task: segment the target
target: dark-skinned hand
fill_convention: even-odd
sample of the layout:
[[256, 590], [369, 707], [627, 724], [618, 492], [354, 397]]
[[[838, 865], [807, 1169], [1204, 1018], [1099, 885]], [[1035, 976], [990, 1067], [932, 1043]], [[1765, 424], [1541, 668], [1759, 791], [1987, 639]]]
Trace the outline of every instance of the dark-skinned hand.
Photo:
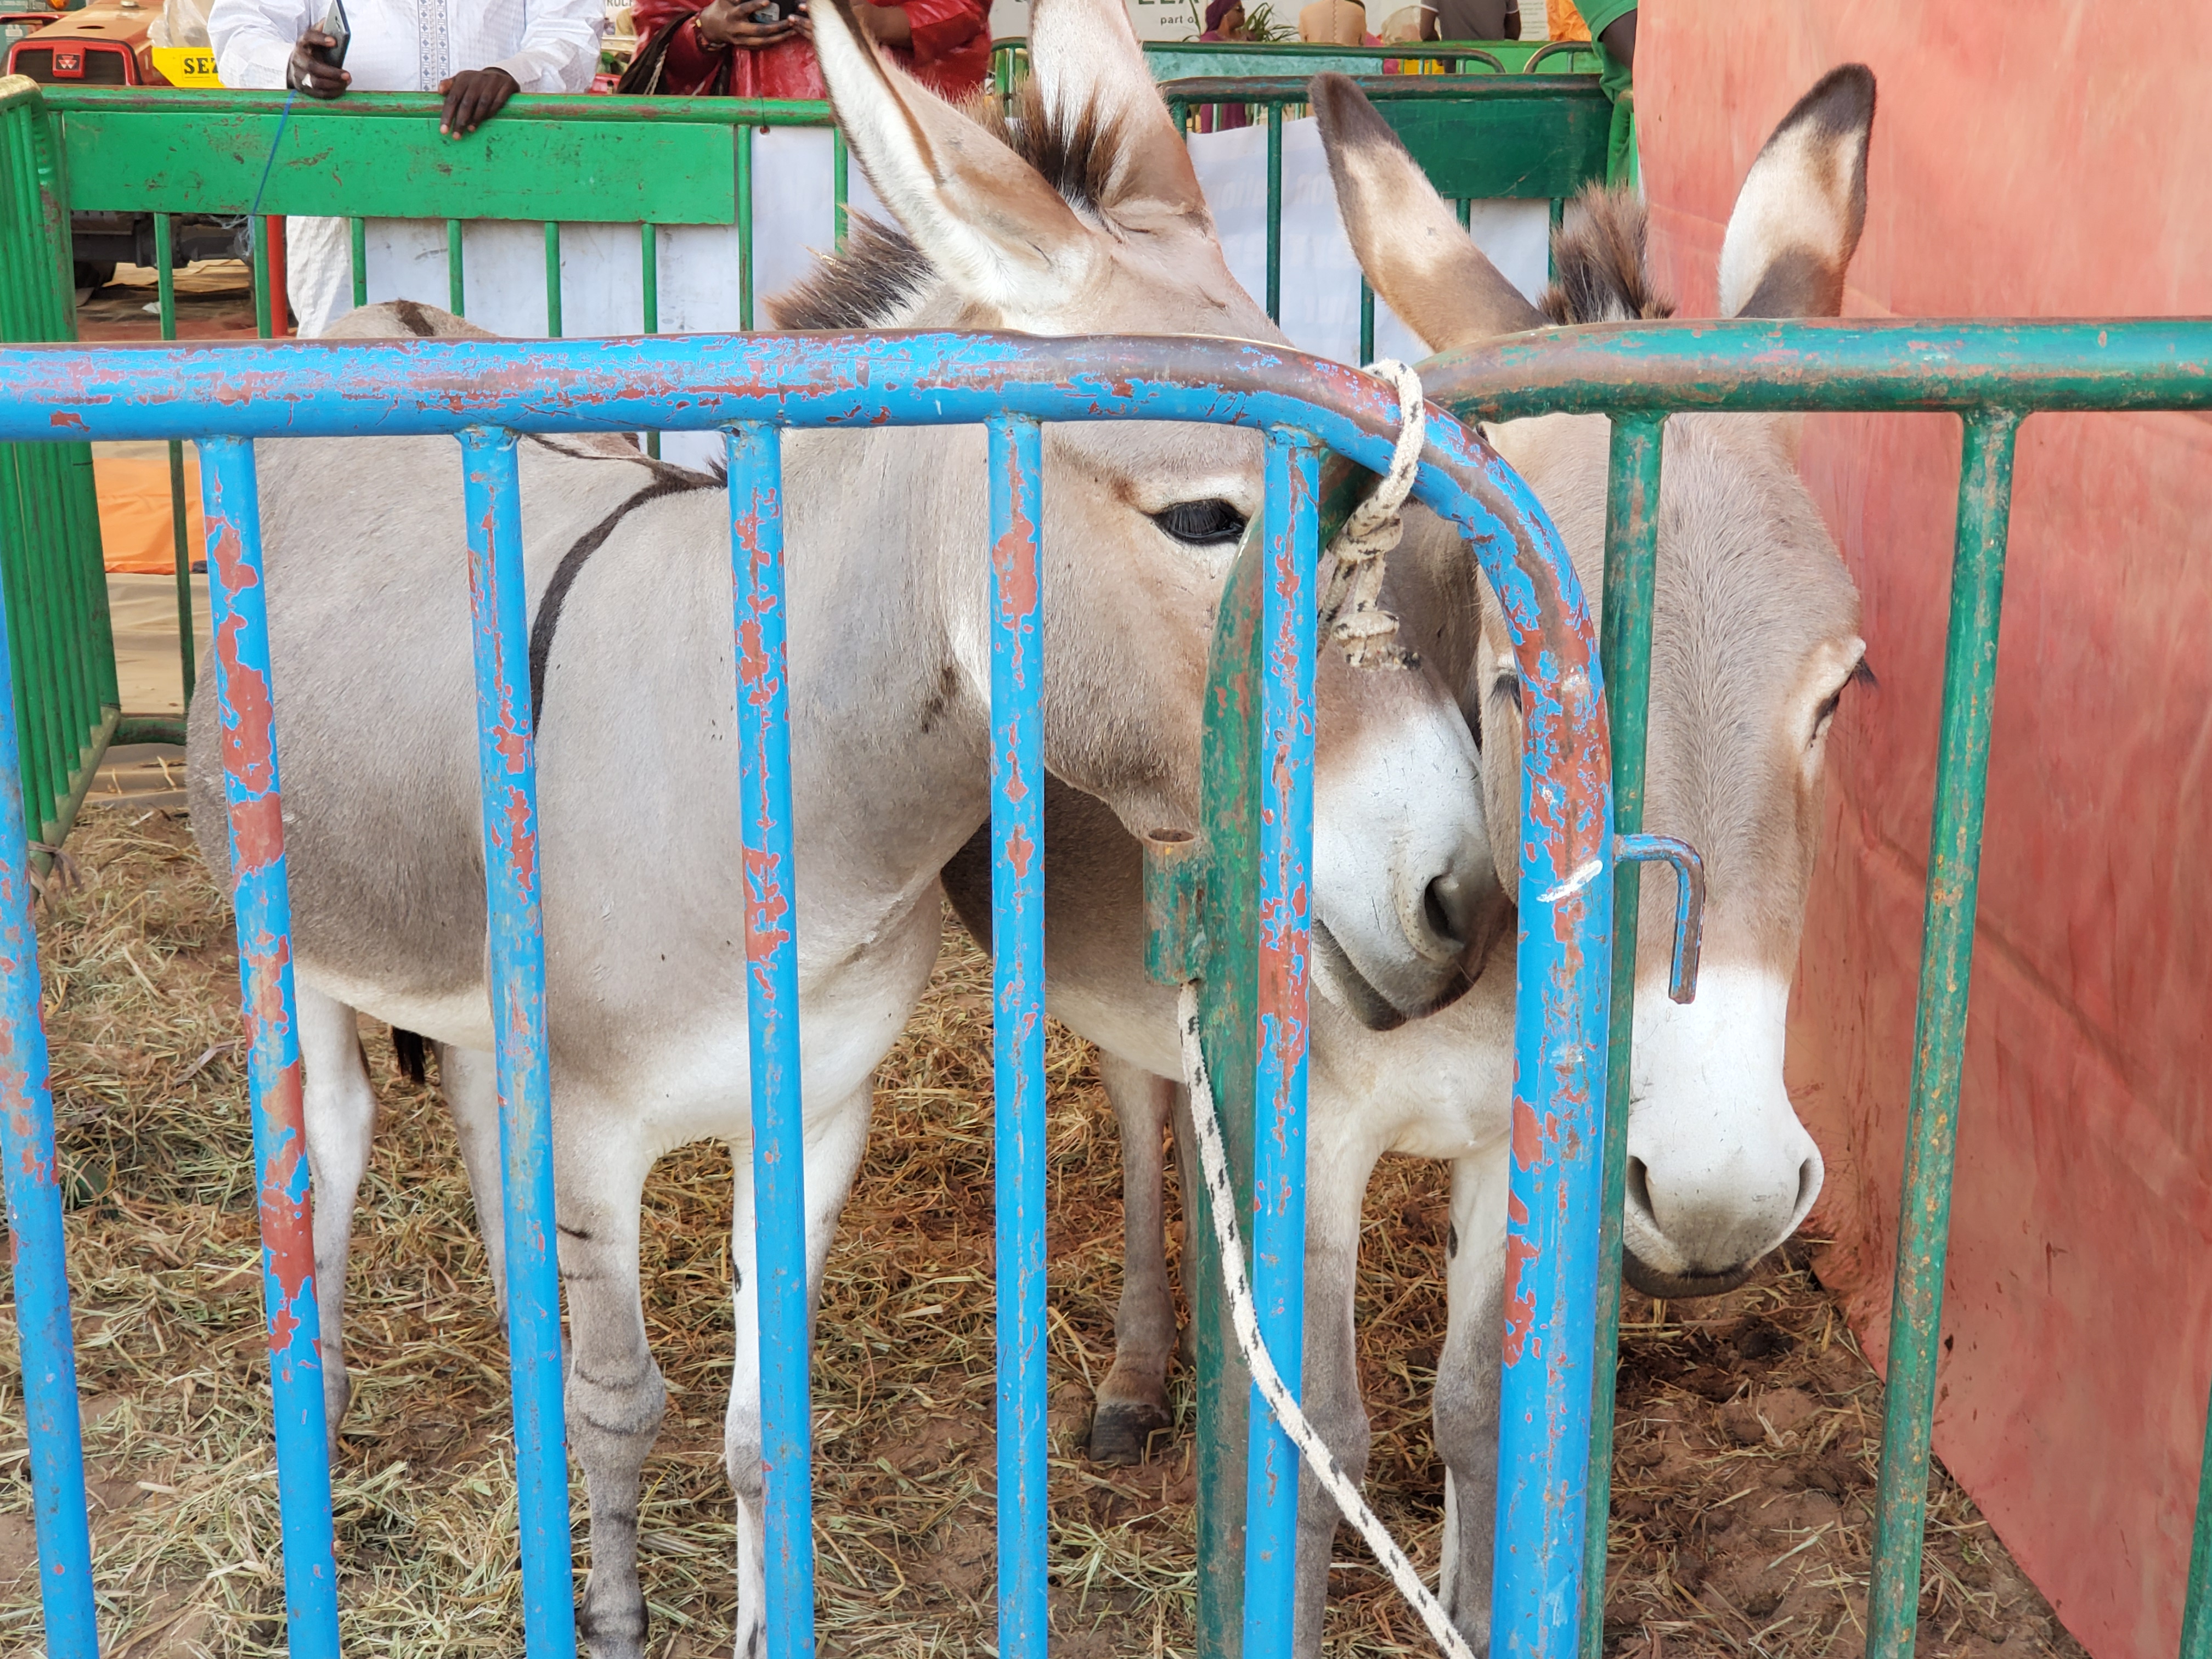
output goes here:
[[1637, 31], [1637, 12], [1631, 9], [1601, 32], [1598, 39], [1608, 52], [1632, 74]]
[[803, 9], [798, 15], [766, 22], [752, 21], [755, 12], [774, 9], [761, 0], [713, 0], [696, 16], [696, 26], [702, 43], [714, 49], [757, 51], [793, 39], [811, 38], [811, 26]]
[[445, 96], [441, 118], [441, 133], [451, 137], [466, 136], [494, 116], [519, 89], [518, 84], [507, 72], [496, 67], [464, 71], [441, 82], [438, 90]]
[[341, 96], [349, 84], [350, 76], [344, 70], [313, 55], [316, 51], [334, 49], [337, 45], [336, 38], [316, 27], [305, 31], [295, 44], [287, 65], [287, 86], [318, 99], [333, 100]]

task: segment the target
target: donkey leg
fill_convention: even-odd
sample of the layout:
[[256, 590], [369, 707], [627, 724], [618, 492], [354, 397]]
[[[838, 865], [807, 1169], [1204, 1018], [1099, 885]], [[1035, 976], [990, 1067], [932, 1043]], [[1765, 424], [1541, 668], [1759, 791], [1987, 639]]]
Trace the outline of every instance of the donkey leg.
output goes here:
[[1179, 1092], [1176, 1084], [1101, 1050], [1100, 1073], [1118, 1124], [1124, 1180], [1125, 1247], [1124, 1285], [1116, 1316], [1115, 1363], [1098, 1389], [1089, 1447], [1091, 1460], [1102, 1465], [1128, 1466], [1145, 1461], [1151, 1435], [1170, 1425], [1164, 1383], [1177, 1339], [1177, 1325], [1165, 1251], [1163, 1135]]
[[[1308, 1159], [1306, 1292], [1301, 1407], [1352, 1481], [1363, 1483], [1372, 1442], [1358, 1370], [1353, 1316], [1362, 1204], [1377, 1153], [1367, 1146], [1332, 1147], [1316, 1133]], [[1322, 1653], [1322, 1621], [1340, 1511], [1302, 1462], [1293, 1652], [1305, 1656]]]
[[345, 1362], [343, 1328], [344, 1285], [356, 1202], [373, 1141], [377, 1105], [360, 1043], [355, 1011], [299, 980], [294, 988], [303, 1072], [303, 1114], [313, 1199], [313, 1229], [327, 1430], [333, 1449], [352, 1392]]
[[495, 1060], [493, 1054], [441, 1043], [439, 1052], [441, 1091], [457, 1132], [494, 1291], [496, 1313], [503, 1323], [505, 1314], [503, 1178]]
[[[642, 1659], [647, 1620], [636, 1570], [638, 1498], [641, 1467], [657, 1436], [666, 1405], [665, 1384], [647, 1346], [638, 1284], [641, 1189], [652, 1160], [615, 1106], [573, 1086], [556, 1097], [556, 1215], [560, 1271], [568, 1297], [570, 1327], [566, 1379], [566, 1415], [570, 1446], [585, 1474], [589, 1504], [590, 1569], [578, 1622], [594, 1659]], [[563, 1117], [573, 1133], [560, 1136]]]
[[1440, 1598], [1455, 1626], [1480, 1652], [1489, 1637], [1503, 1349], [1503, 1295], [1508, 1183], [1505, 1146], [1458, 1160], [1454, 1168], [1451, 1231], [1447, 1243], [1448, 1334], [1438, 1365], [1434, 1419], [1437, 1447], [1447, 1467]]
[[[759, 1316], [753, 1177], [750, 1149], [736, 1149], [732, 1259], [736, 1269], [734, 1287], [736, 1349], [725, 1431], [726, 1467], [738, 1500], [738, 1612], [734, 1651], [738, 1659], [758, 1659], [765, 1651], [765, 1536]], [[872, 1105], [872, 1080], [835, 1111], [805, 1151], [805, 1183], [810, 1352], [826, 1262], [838, 1218], [864, 1152]], [[801, 1538], [786, 1546], [811, 1552], [812, 1540]]]

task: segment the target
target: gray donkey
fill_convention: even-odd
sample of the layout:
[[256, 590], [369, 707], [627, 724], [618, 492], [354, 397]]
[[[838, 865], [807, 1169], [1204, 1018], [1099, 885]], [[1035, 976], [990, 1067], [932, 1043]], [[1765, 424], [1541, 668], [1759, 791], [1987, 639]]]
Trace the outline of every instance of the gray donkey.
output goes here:
[[[1668, 422], [1659, 532], [1646, 825], [1700, 848], [1708, 878], [1704, 970], [1692, 1006], [1665, 996], [1674, 884], [1645, 882], [1634, 1024], [1626, 1238], [1628, 1278], [1650, 1294], [1679, 1298], [1731, 1289], [1802, 1221], [1820, 1190], [1822, 1164], [1783, 1086], [1784, 1021], [1814, 847], [1824, 740], [1847, 684], [1863, 674], [1857, 595], [1794, 468], [1800, 424], [1794, 417], [1678, 415]], [[1304, 1407], [1352, 1472], [1364, 1470], [1370, 1440], [1357, 1375], [1352, 1316], [1361, 1197], [1384, 1152], [1451, 1160], [1448, 1339], [1438, 1361], [1434, 1427], [1447, 1470], [1442, 1599], [1470, 1640], [1486, 1641], [1491, 1583], [1515, 988], [1510, 936], [1465, 997], [1415, 1020], [1344, 989], [1314, 1004]], [[1047, 793], [1047, 987], [1053, 1012], [1097, 1042], [1123, 1141], [1127, 1263], [1114, 1366], [1098, 1390], [1091, 1455], [1130, 1462], [1167, 1422], [1164, 1376], [1177, 1332], [1163, 1237], [1163, 1129], [1182, 1104], [1174, 992], [1146, 978], [1140, 853], [1108, 811], [1073, 789]], [[1862, 224], [1875, 82], [1855, 65], [1828, 74], [1784, 117], [1747, 175], [1723, 243], [1721, 303], [1728, 316], [1836, 315]], [[1313, 89], [1342, 216], [1374, 289], [1435, 349], [1470, 348], [1547, 323], [1476, 249], [1378, 114], [1348, 79], [1324, 75]], [[1456, 686], [1468, 723], [1487, 738], [1481, 763], [1497, 869], [1516, 878], [1521, 736], [1518, 678], [1499, 617], [1452, 537], [1432, 516], [1416, 513], [1391, 563], [1394, 603], [1413, 643]], [[1544, 501], [1592, 594], [1601, 592], [1608, 428], [1603, 416], [1553, 416], [1503, 424], [1487, 434]], [[1588, 196], [1559, 246], [1551, 321], [1578, 325], [1668, 314], [1644, 273], [1643, 210], [1632, 196]], [[1316, 1654], [1336, 1511], [1309, 1478], [1303, 1491], [1297, 1648]], [[977, 840], [946, 868], [945, 889], [972, 929], [988, 930], [988, 857]], [[1434, 396], [1471, 383], [1482, 367], [1474, 354], [1424, 366]], [[1187, 1118], [1174, 1135], [1192, 1195]]]
[[[532, 439], [521, 460], [538, 749], [559, 1255], [568, 1306], [568, 1427], [589, 1487], [592, 1560], [582, 1623], [598, 1659], [636, 1659], [647, 1632], [635, 1565], [639, 1474], [665, 1409], [639, 1303], [641, 1183], [660, 1154], [702, 1137], [734, 1146], [737, 1351], [725, 1446], [738, 1504], [737, 1652], [757, 1650], [763, 1622], [757, 1335], [727, 513], [715, 479], [649, 460], [616, 439]], [[459, 456], [444, 439], [264, 444], [261, 483], [328, 1406], [334, 1434], [349, 1397], [341, 1316], [351, 1212], [376, 1114], [356, 1031], [359, 1012], [434, 1040], [496, 1278], [501, 1273], [500, 1182]], [[872, 1077], [924, 987], [939, 945], [938, 872], [989, 813], [985, 439], [971, 428], [791, 434], [785, 471], [810, 1285], [814, 1291], [869, 1126]], [[816, 14], [816, 40], [848, 141], [906, 233], [860, 227], [849, 253], [784, 308], [802, 326], [1013, 327], [1044, 335], [1119, 331], [1281, 337], [1228, 273], [1197, 181], [1117, 0], [1041, 0], [1026, 112], [1012, 127], [961, 114], [880, 60], [840, 3]], [[1263, 492], [1258, 435], [1223, 427], [1056, 425], [1045, 436], [1046, 743], [1049, 768], [1135, 830], [1194, 821], [1207, 641], [1225, 570]], [[1442, 683], [1418, 674], [1356, 673], [1332, 656], [1321, 665], [1316, 903], [1364, 994], [1411, 1013], [1445, 997], [1502, 914], [1468, 731]], [[191, 725], [195, 827], [210, 865], [228, 868], [216, 702], [201, 698]], [[466, 326], [416, 306], [357, 313], [341, 333], [459, 332]]]

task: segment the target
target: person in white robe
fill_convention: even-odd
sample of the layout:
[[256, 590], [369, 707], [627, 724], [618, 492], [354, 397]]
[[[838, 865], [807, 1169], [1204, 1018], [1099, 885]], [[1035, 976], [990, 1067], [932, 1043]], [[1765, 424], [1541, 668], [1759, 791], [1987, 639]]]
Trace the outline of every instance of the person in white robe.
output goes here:
[[[333, 9], [330, 0], [214, 0], [207, 27], [222, 84], [234, 88], [286, 88], [321, 100], [341, 97], [348, 91], [439, 91], [445, 98], [440, 128], [450, 141], [463, 138], [495, 115], [514, 93], [583, 93], [597, 70], [604, 0], [349, 0], [345, 9], [350, 34], [342, 69], [317, 55], [335, 43], [319, 27]], [[286, 287], [301, 335], [321, 334], [351, 307], [353, 287], [348, 222], [342, 218], [291, 216], [286, 222]], [[435, 243], [442, 259], [442, 222], [389, 222], [410, 239]]]

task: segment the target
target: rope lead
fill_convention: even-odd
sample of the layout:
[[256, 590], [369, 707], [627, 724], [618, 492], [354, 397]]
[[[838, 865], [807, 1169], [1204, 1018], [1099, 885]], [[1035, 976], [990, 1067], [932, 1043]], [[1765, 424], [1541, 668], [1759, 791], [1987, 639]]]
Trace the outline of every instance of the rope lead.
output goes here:
[[[1208, 1071], [1201, 1048], [1197, 981], [1184, 983], [1178, 1000], [1182, 1062], [1198, 1139], [1203, 1181], [1237, 1340], [1252, 1378], [1277, 1421], [1344, 1516], [1351, 1521], [1448, 1659], [1475, 1659], [1473, 1650], [1452, 1624], [1437, 1597], [1423, 1583], [1413, 1565], [1304, 1415], [1278, 1372], [1259, 1331], [1254, 1298], [1246, 1274], [1236, 1203]], [[1419, 408], [1417, 385], [1411, 406]], [[1418, 415], [1407, 423], [1418, 433]]]
[[1401, 425], [1389, 470], [1374, 491], [1354, 508], [1328, 550], [1334, 562], [1324, 588], [1320, 616], [1352, 666], [1364, 668], [1406, 668], [1418, 665], [1418, 657], [1397, 644], [1399, 618], [1379, 604], [1385, 572], [1385, 556], [1398, 545], [1402, 532], [1401, 507], [1409, 495], [1425, 441], [1425, 412], [1421, 385], [1415, 370], [1395, 360], [1381, 360], [1364, 372], [1391, 382], [1397, 389]]

